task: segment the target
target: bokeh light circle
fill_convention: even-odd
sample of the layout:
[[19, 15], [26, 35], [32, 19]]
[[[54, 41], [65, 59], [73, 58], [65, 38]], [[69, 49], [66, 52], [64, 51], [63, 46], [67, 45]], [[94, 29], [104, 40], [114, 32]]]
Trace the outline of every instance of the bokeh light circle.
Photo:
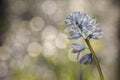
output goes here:
[[57, 52], [56, 47], [54, 43], [55, 42], [49, 41], [46, 40], [43, 44], [43, 54], [46, 58], [47, 57], [55, 56]]
[[32, 20], [30, 22], [30, 26], [33, 31], [39, 31], [43, 28], [45, 24], [44, 20], [40, 17], [36, 17], [32, 18]]
[[55, 2], [50, 0], [48, 0], [44, 1], [44, 2], [41, 7], [42, 7], [43, 12], [48, 15], [53, 15], [51, 14], [55, 13], [56, 9], [57, 11], [57, 6]]
[[54, 26], [48, 25], [50, 26], [45, 26], [47, 27], [43, 30], [42, 35], [42, 39], [45, 40], [55, 40], [55, 39], [57, 35], [57, 30], [58, 29], [54, 28]]
[[33, 57], [39, 56], [41, 52], [42, 48], [41, 50], [41, 45], [40, 44], [36, 42], [33, 42], [29, 44], [27, 50], [28, 54]]
[[64, 33], [59, 33], [56, 39], [55, 38], [55, 43], [58, 48], [63, 49], [67, 47], [68, 39], [67, 40], [67, 35], [63, 34]]

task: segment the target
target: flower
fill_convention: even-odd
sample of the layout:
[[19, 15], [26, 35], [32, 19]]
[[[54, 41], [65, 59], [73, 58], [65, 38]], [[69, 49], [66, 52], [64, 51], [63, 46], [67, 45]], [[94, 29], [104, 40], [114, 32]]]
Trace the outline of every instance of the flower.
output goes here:
[[81, 64], [91, 64], [92, 62], [92, 54], [87, 54], [83, 56], [80, 61]]
[[78, 27], [78, 23], [80, 22], [78, 22], [80, 18], [80, 12], [74, 12], [72, 13], [66, 18], [65, 23], [68, 25], [75, 25], [73, 26]]
[[[93, 39], [98, 39], [102, 38], [103, 33], [101, 29], [99, 28], [97, 22], [96, 24], [96, 19], [94, 19], [87, 14], [85, 13], [76, 12], [72, 12], [66, 19], [65, 22], [67, 25], [68, 26], [64, 31], [69, 33], [69, 35], [68, 39], [77, 39], [82, 38], [86, 41], [92, 38]], [[83, 50], [87, 49], [88, 48], [86, 48], [82, 45], [78, 45], [80, 44], [73, 43], [72, 45], [73, 51], [72, 49], [72, 53], [78, 53], [77, 58], [78, 60], [79, 56]], [[92, 62], [92, 54], [87, 54], [85, 55], [80, 59], [80, 63], [85, 64], [91, 64]], [[87, 46], [89, 47], [88, 49], [90, 50], [89, 48], [91, 47]]]
[[98, 39], [102, 38], [103, 36], [102, 37], [103, 33], [100, 28], [96, 28], [96, 29], [93, 33], [89, 35], [89, 38]]
[[77, 12], [73, 12], [66, 18], [65, 23], [69, 26], [66, 28], [67, 32], [68, 30], [71, 35], [72, 33], [70, 40], [72, 38], [73, 39], [77, 39], [81, 37], [83, 37], [85, 39], [89, 37], [90, 34], [90, 37], [94, 39], [98, 39], [102, 37], [99, 37], [103, 35], [101, 33], [102, 31], [100, 33], [98, 29], [100, 29], [96, 26], [99, 24], [97, 24], [95, 19], [91, 19], [93, 18], [88, 15], [89, 14]]
[[78, 53], [79, 51], [79, 53], [85, 49], [86, 48], [82, 45], [77, 44], [73, 43], [72, 46], [73, 50], [71, 51], [74, 53]]
[[67, 38], [72, 39], [79, 39], [81, 36], [82, 38], [82, 36], [79, 31], [79, 29], [78, 29], [73, 26], [71, 26], [67, 27], [64, 31], [70, 33], [70, 36]]

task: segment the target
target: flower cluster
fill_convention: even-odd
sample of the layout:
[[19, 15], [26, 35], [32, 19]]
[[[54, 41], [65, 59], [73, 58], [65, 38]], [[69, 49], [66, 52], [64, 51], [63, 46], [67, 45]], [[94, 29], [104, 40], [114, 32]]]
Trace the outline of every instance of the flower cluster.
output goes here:
[[[99, 25], [95, 22], [97, 21], [88, 15], [89, 14], [77, 12], [75, 12], [71, 13], [66, 19], [65, 22], [67, 25], [68, 26], [64, 31], [69, 33], [70, 34], [68, 38], [72, 40], [75, 39], [77, 39], [82, 38], [86, 40], [87, 39], [92, 39], [90, 38], [94, 39], [98, 39], [102, 38], [102, 35], [103, 33], [100, 28], [96, 27]], [[78, 45], [80, 44], [73, 43], [72, 46], [73, 50], [71, 51], [74, 53], [78, 53], [77, 60], [78, 58], [78, 57], [82, 51], [86, 49], [83, 45]], [[80, 63], [85, 64], [91, 64], [92, 62], [92, 54], [90, 53], [88, 54], [87, 54], [80, 59]]]

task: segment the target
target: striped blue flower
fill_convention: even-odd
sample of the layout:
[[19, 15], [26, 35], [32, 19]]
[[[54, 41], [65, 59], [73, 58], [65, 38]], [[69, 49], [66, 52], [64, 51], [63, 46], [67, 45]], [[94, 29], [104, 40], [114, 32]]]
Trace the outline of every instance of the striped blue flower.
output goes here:
[[[75, 39], [75, 40], [78, 39], [83, 38], [85, 41], [91, 39], [98, 39], [102, 38], [103, 34], [102, 30], [99, 28], [97, 22], [96, 24], [96, 19], [93, 19], [92, 17], [85, 13], [76, 12], [72, 12], [66, 19], [65, 22], [68, 27], [64, 30], [65, 32], [69, 33], [69, 35], [68, 39], [72, 40]], [[86, 49], [83, 45], [81, 45], [73, 43], [72, 46], [72, 53], [78, 53], [77, 58], [78, 59], [80, 54], [81, 54], [82, 51]], [[81, 58], [80, 63], [85, 64], [91, 64], [92, 62], [92, 54], [87, 54]]]
[[72, 52], [75, 53], [79, 53], [85, 49], [86, 48], [82, 45], [76, 44], [74, 43], [71, 45], [73, 49]]
[[92, 54], [87, 54], [81, 58], [80, 61], [81, 64], [86, 64], [84, 65], [88, 64], [91, 64], [92, 62]]

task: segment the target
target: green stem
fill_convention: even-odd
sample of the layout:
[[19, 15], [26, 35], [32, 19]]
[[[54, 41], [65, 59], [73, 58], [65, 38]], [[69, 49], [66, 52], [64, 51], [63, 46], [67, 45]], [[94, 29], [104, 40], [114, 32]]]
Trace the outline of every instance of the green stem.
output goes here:
[[101, 69], [99, 61], [91, 45], [88, 38], [86, 39], [85, 40], [92, 54], [93, 58], [94, 59], [99, 72], [100, 78], [102, 80], [104, 80], [103, 74]]

